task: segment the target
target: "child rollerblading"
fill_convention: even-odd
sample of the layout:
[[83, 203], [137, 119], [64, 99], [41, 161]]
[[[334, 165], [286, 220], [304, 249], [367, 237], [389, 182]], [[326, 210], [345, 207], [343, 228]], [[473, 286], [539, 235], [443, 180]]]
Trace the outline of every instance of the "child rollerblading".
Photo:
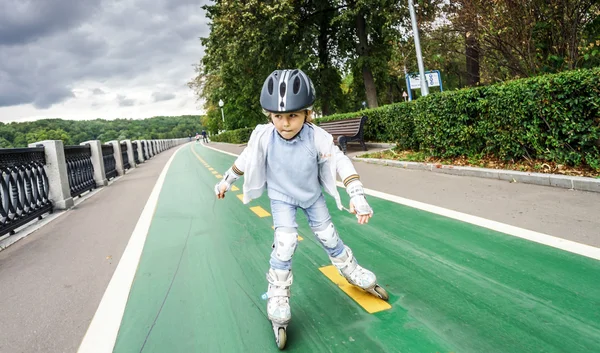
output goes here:
[[244, 203], [257, 198], [266, 190], [270, 199], [275, 232], [269, 268], [266, 276], [268, 284], [267, 297], [267, 313], [275, 334], [277, 346], [281, 349], [285, 347], [287, 326], [291, 319], [290, 298], [293, 279], [292, 268], [292, 258], [297, 245], [296, 209], [301, 208], [306, 215], [311, 229], [340, 273], [352, 284], [384, 300], [388, 300], [388, 294], [377, 283], [375, 274], [359, 265], [350, 248], [344, 244], [333, 224], [322, 193], [322, 188], [334, 198], [339, 209], [344, 209], [336, 185], [336, 173], [340, 175], [350, 197], [350, 212], [356, 214], [359, 224], [367, 223], [374, 213], [366, 200], [362, 184], [350, 160], [334, 143], [331, 135], [312, 123], [312, 106], [315, 100], [314, 88], [311, 80], [303, 71], [297, 70], [276, 70], [268, 76], [261, 91], [260, 104], [271, 122], [255, 128], [245, 149], [215, 187], [216, 196], [221, 199], [239, 177], [244, 175], [243, 196]]

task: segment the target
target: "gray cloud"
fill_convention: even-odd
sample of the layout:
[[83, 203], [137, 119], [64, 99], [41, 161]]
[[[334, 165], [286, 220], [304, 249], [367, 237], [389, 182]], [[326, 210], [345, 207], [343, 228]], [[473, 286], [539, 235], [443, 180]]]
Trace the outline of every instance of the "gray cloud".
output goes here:
[[16, 45], [30, 42], [40, 38], [71, 27], [78, 24], [96, 10], [100, 2], [99, 0], [80, 0], [76, 1], [54, 0], [34, 1], [12, 0], [3, 0], [0, 4], [0, 45]]
[[72, 91], [61, 87], [56, 87], [51, 90], [46, 90], [39, 93], [35, 98], [33, 102], [34, 107], [40, 109], [44, 109], [48, 108], [56, 102], [60, 102], [65, 100], [69, 98], [75, 97]]
[[[32, 103], [36, 108], [44, 109], [74, 97], [71, 91], [83, 82], [92, 81], [119, 89], [151, 89], [159, 84], [180, 89], [193, 74], [191, 65], [201, 58], [202, 50], [198, 37], [207, 36], [209, 30], [201, 6], [208, 0], [123, 0], [118, 2], [110, 0], [87, 0], [74, 2], [70, 0], [50, 0], [40, 1], [2, 0], [0, 4], [0, 107]], [[155, 102], [173, 99], [167, 94], [157, 92], [152, 95]], [[135, 104], [135, 100], [124, 98], [117, 101], [120, 106], [129, 106]], [[101, 89], [90, 89], [94, 95], [102, 94]]]
[[176, 95], [172, 93], [159, 92], [155, 92], [151, 94], [154, 102], [165, 101], [173, 99], [177, 96]]
[[122, 107], [132, 106], [135, 104], [135, 100], [126, 98], [126, 96], [122, 95], [118, 95], [117, 97], [118, 105]]
[[106, 94], [106, 92], [99, 88], [95, 88], [92, 90], [92, 94], [95, 95], [102, 95]]

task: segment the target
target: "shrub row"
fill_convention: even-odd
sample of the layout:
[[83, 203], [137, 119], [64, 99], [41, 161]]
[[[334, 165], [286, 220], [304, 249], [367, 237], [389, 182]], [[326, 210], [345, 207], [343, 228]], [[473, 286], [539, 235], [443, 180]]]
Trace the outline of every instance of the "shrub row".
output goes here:
[[243, 129], [232, 130], [223, 132], [217, 135], [212, 136], [210, 140], [217, 142], [221, 142], [239, 144], [245, 143], [248, 141], [253, 130], [253, 128], [241, 128]]
[[600, 68], [579, 70], [518, 80], [482, 87], [432, 94], [414, 101], [395, 104], [348, 114], [340, 114], [318, 119], [319, 122], [337, 120], [364, 115], [368, 116], [365, 133], [366, 140], [395, 142], [402, 148], [424, 151], [434, 156], [445, 157], [490, 155], [506, 160], [539, 159], [577, 166], [585, 165], [600, 171]]
[[[380, 141], [395, 142], [400, 148], [426, 152], [436, 157], [455, 157], [459, 156], [476, 157], [487, 155], [507, 160], [539, 159], [568, 165], [587, 166], [600, 171], [600, 67], [566, 72], [523, 79], [487, 86], [432, 94], [411, 102], [404, 102], [351, 113], [333, 115], [317, 119], [317, 123], [366, 115], [368, 119], [365, 125], [365, 140], [370, 141]], [[247, 141], [252, 129], [241, 129], [223, 133], [215, 137], [215, 141], [242, 143]]]

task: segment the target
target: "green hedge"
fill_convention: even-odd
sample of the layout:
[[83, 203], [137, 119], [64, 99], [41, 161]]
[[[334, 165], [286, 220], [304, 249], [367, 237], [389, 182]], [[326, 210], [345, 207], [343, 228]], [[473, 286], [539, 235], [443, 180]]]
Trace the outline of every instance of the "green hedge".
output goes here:
[[[487, 155], [498, 157], [507, 160], [540, 159], [568, 165], [587, 166], [600, 171], [600, 68], [579, 70], [512, 81], [489, 86], [438, 93], [410, 102], [406, 102], [350, 113], [333, 115], [317, 119], [316, 123], [345, 119], [364, 115], [368, 117], [365, 127], [365, 140], [370, 141], [396, 142], [400, 148], [426, 152], [433, 156], [444, 157], [455, 157], [459, 156], [476, 157]], [[224, 142], [241, 143], [246, 142], [252, 129], [242, 129], [224, 133], [216, 136]]]
[[241, 128], [243, 129], [232, 130], [223, 132], [217, 135], [211, 137], [211, 141], [220, 142], [240, 144], [248, 142], [248, 141], [253, 130], [253, 128]]
[[586, 165], [600, 171], [600, 67], [588, 70], [579, 70], [512, 81], [489, 86], [432, 94], [415, 101], [390, 105], [349, 114], [340, 114], [318, 119], [319, 122], [337, 120], [364, 115], [369, 116], [365, 128], [366, 140], [396, 142], [401, 148], [425, 151], [434, 156], [444, 157], [492, 155], [507, 160], [519, 160], [533, 158], [571, 165]]

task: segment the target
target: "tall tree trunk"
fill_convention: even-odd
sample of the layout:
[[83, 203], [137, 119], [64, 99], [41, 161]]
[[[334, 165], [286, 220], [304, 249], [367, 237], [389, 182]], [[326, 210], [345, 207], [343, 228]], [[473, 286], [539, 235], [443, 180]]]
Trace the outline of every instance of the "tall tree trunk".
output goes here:
[[465, 42], [466, 46], [465, 50], [466, 58], [467, 86], [475, 86], [479, 84], [480, 80], [480, 62], [479, 64], [480, 57], [479, 44], [476, 35], [472, 32], [466, 32], [465, 35]]
[[462, 14], [464, 26], [466, 63], [467, 83], [468, 86], [475, 86], [479, 84], [480, 80], [480, 67], [479, 63], [480, 57], [480, 52], [478, 38], [478, 28], [476, 7], [472, 0], [464, 0], [463, 3]]
[[[374, 108], [378, 107], [377, 96], [377, 92], [372, 73], [367, 60], [362, 60], [363, 64], [362, 69], [363, 79], [365, 87], [365, 91], [367, 99], [368, 108]], [[366, 22], [365, 17], [362, 11], [359, 11], [356, 17], [356, 23], [357, 35], [359, 40], [357, 44], [357, 53], [359, 58], [368, 59], [369, 55], [369, 51], [366, 30]]]
[[[319, 72], [321, 84], [321, 87], [325, 87], [325, 80], [327, 80], [327, 75], [329, 67], [328, 35], [329, 24], [327, 15], [322, 15], [319, 24], [318, 47], [319, 68]], [[324, 90], [320, 93], [321, 99], [321, 105], [322, 113], [325, 117], [330, 114], [330, 108], [331, 92], [328, 90]]]

